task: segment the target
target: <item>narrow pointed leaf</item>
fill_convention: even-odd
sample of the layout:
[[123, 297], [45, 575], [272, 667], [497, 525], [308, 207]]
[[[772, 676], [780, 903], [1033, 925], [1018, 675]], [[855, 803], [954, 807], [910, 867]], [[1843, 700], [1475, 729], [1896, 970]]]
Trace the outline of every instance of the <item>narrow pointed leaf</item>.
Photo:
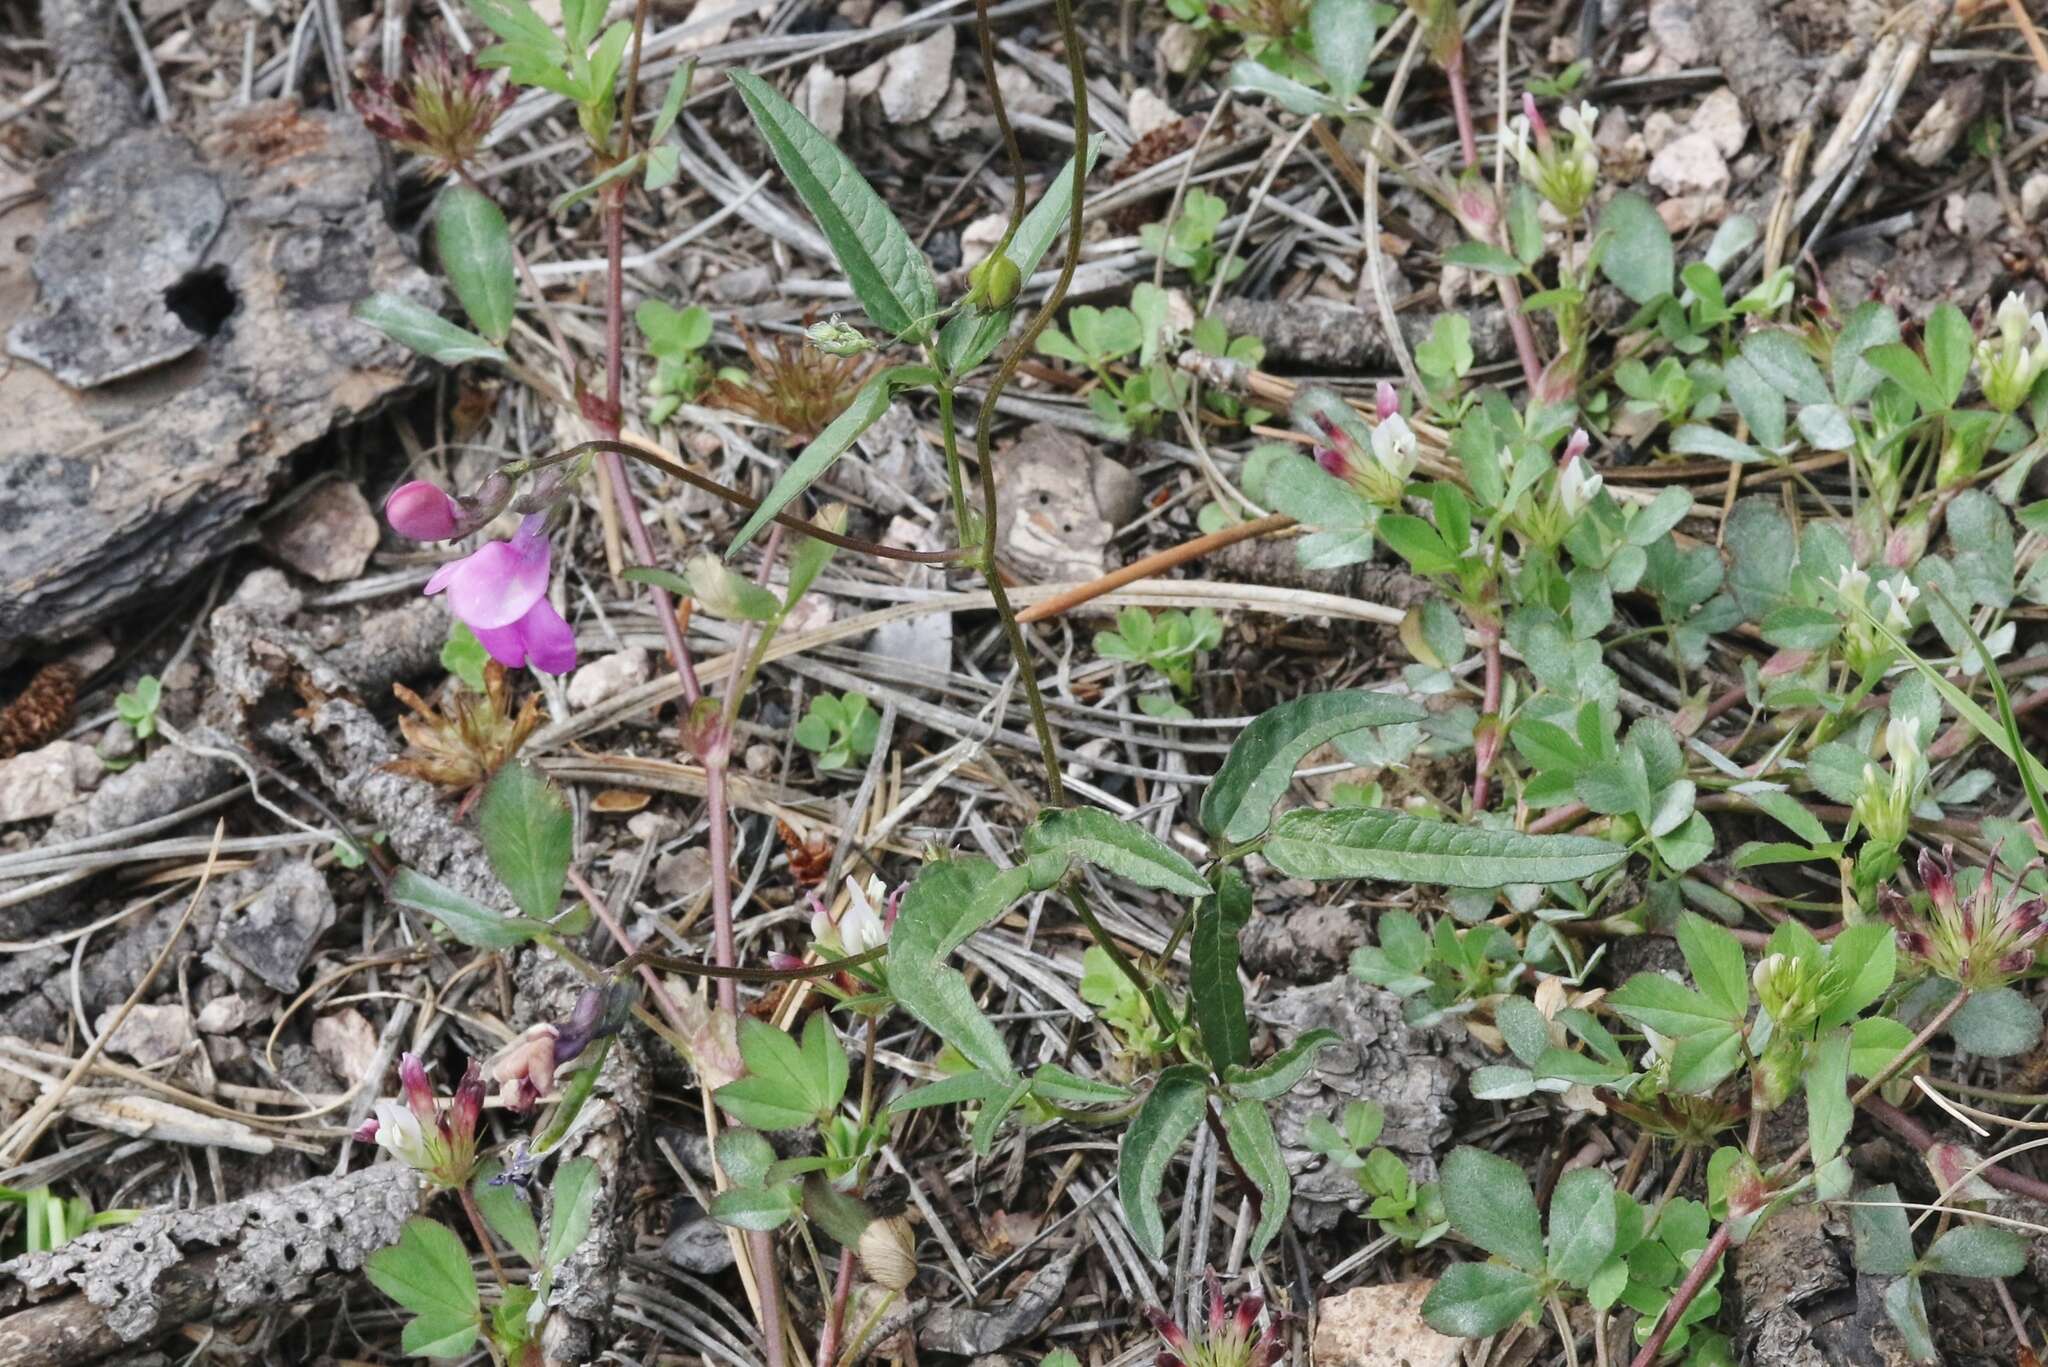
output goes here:
[[854, 441], [886, 412], [898, 391], [938, 378], [928, 367], [898, 366], [871, 377], [857, 393], [850, 405], [796, 457], [743, 525], [727, 552], [728, 559], [746, 545], [754, 536], [816, 480], [851, 447]]
[[1489, 888], [1518, 883], [1544, 884], [1574, 881], [1610, 870], [1628, 856], [1624, 847], [1586, 836], [1539, 835], [1465, 827], [1378, 809], [1345, 809], [1325, 812], [1293, 810], [1280, 817], [1264, 850], [1267, 859], [1287, 875], [1315, 879], [1359, 878], [1460, 887]]
[[897, 218], [839, 148], [764, 81], [748, 72], [732, 72], [732, 79], [781, 167], [821, 230], [872, 321], [886, 332], [912, 342], [922, 340], [937, 309], [936, 288], [928, 263]]
[[1201, 1070], [1193, 1065], [1180, 1065], [1163, 1071], [1124, 1135], [1119, 1154], [1118, 1177], [1119, 1199], [1127, 1222], [1142, 1251], [1156, 1260], [1164, 1255], [1165, 1229], [1160, 1200], [1166, 1172], [1178, 1150], [1201, 1119], [1208, 1100]]
[[1196, 901], [1190, 940], [1191, 971], [1189, 985], [1191, 1011], [1201, 1034], [1203, 1048], [1216, 1068], [1249, 1063], [1250, 1033], [1242, 986], [1238, 977], [1239, 935], [1251, 916], [1251, 891], [1236, 866], [1226, 866], [1221, 872], [1217, 894]]
[[1241, 731], [1223, 765], [1203, 795], [1200, 814], [1203, 826], [1213, 836], [1239, 844], [1264, 833], [1271, 821], [1273, 806], [1285, 791], [1304, 755], [1338, 736], [1369, 727], [1421, 721], [1427, 713], [1411, 700], [1369, 690], [1345, 690], [1306, 696], [1272, 707]]
[[1140, 827], [1098, 808], [1066, 808], [1046, 811], [1024, 834], [1023, 846], [1027, 854], [1054, 852], [1095, 866], [1143, 886], [1195, 897], [1206, 896], [1210, 890], [1191, 861]]
[[1262, 1102], [1246, 1099], [1224, 1105], [1221, 1117], [1230, 1154], [1260, 1192], [1260, 1217], [1250, 1243], [1251, 1257], [1258, 1258], [1266, 1249], [1285, 1221], [1291, 1197], [1291, 1178], [1271, 1119]]
[[374, 327], [401, 344], [442, 364], [455, 365], [474, 360], [509, 361], [504, 351], [485, 339], [444, 319], [435, 312], [396, 294], [378, 293], [361, 300], [352, 311], [352, 317]]

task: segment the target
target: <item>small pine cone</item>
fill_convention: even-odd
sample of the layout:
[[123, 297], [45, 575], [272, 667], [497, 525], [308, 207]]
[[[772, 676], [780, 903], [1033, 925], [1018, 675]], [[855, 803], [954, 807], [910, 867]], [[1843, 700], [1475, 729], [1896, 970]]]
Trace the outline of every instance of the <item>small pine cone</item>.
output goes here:
[[0, 759], [10, 758], [22, 752], [35, 749], [58, 737], [72, 722], [80, 677], [75, 665], [60, 661], [43, 666], [20, 695], [0, 712]]

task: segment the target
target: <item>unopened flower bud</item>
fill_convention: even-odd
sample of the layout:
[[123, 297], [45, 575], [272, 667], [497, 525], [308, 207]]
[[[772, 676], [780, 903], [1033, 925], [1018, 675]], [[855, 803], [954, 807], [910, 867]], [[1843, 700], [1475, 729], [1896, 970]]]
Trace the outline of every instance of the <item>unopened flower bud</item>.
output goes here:
[[994, 311], [1005, 307], [1015, 299], [1021, 286], [1021, 276], [1018, 266], [1006, 255], [994, 255], [977, 264], [970, 272], [970, 301], [986, 311]]
[[462, 509], [455, 498], [431, 482], [414, 479], [395, 488], [387, 498], [384, 507], [387, 523], [400, 535], [412, 540], [425, 541], [447, 540], [458, 536], [462, 518]]
[[863, 1268], [870, 1280], [887, 1290], [900, 1293], [908, 1289], [915, 1279], [918, 1269], [915, 1253], [915, 1235], [907, 1219], [897, 1216], [872, 1220], [859, 1237], [858, 1252]]

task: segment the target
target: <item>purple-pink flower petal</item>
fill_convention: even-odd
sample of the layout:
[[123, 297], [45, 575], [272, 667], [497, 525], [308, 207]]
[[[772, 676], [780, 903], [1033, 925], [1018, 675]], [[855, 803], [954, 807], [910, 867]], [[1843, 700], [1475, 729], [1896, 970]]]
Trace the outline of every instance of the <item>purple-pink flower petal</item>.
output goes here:
[[556, 675], [572, 672], [577, 660], [574, 633], [545, 597], [536, 599], [523, 618], [506, 626], [489, 628], [472, 625], [474, 635], [496, 661], [509, 668], [530, 667], [541, 673]]

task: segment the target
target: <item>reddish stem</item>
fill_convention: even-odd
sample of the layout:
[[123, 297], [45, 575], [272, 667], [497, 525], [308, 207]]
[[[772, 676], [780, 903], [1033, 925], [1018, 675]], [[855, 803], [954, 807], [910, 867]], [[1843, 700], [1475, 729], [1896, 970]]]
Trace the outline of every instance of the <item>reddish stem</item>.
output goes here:
[[[1878, 1122], [1923, 1153], [1937, 1142], [1936, 1137], [1917, 1121], [1898, 1108], [1877, 1096], [1864, 1100], [1863, 1107]], [[2048, 1203], [2048, 1182], [2011, 1171], [1994, 1165], [1984, 1168], [1977, 1175], [1994, 1187], [2014, 1195]]]
[[[1533, 330], [1526, 315], [1519, 285], [1512, 277], [1498, 276], [1495, 282], [1517, 350], [1526, 383], [1534, 390], [1539, 384], [1544, 367]], [[1465, 52], [1462, 40], [1443, 64], [1452, 102], [1459, 137], [1463, 169], [1470, 171], [1478, 167], [1479, 157], [1475, 126], [1465, 79]]]
[[1703, 1289], [1732, 1241], [1732, 1224], [1724, 1222], [1716, 1231], [1669, 1301], [1652, 1334], [1632, 1361], [1631, 1367], [1652, 1367], [1683, 1314]]
[[1475, 771], [1472, 789], [1472, 804], [1475, 813], [1486, 809], [1490, 799], [1490, 767], [1498, 752], [1500, 743], [1498, 715], [1502, 691], [1502, 657], [1499, 625], [1482, 623], [1476, 627], [1481, 637], [1484, 666], [1483, 704], [1480, 722], [1483, 731], [1474, 739]]
[[853, 1280], [855, 1254], [852, 1249], [843, 1249], [839, 1262], [832, 1301], [826, 1324], [821, 1334], [815, 1361], [821, 1367], [831, 1367], [837, 1354]]
[[[607, 258], [606, 327], [606, 399], [596, 424], [606, 438], [618, 439], [623, 363], [623, 185], [608, 186], [604, 199]], [[722, 968], [735, 963], [731, 918], [730, 851], [723, 766], [707, 764], [708, 851], [712, 862], [715, 959]], [[784, 1367], [786, 1330], [779, 1275], [772, 1241], [766, 1233], [752, 1232], [747, 1241], [760, 1296], [763, 1339], [768, 1367]], [[649, 586], [666, 644], [684, 691], [683, 725], [703, 692], [670, 595], [658, 586]], [[607, 451], [601, 457], [629, 545], [642, 564], [655, 565], [654, 551], [620, 455]], [[719, 979], [720, 1007], [736, 1013], [736, 984], [730, 979]]]

